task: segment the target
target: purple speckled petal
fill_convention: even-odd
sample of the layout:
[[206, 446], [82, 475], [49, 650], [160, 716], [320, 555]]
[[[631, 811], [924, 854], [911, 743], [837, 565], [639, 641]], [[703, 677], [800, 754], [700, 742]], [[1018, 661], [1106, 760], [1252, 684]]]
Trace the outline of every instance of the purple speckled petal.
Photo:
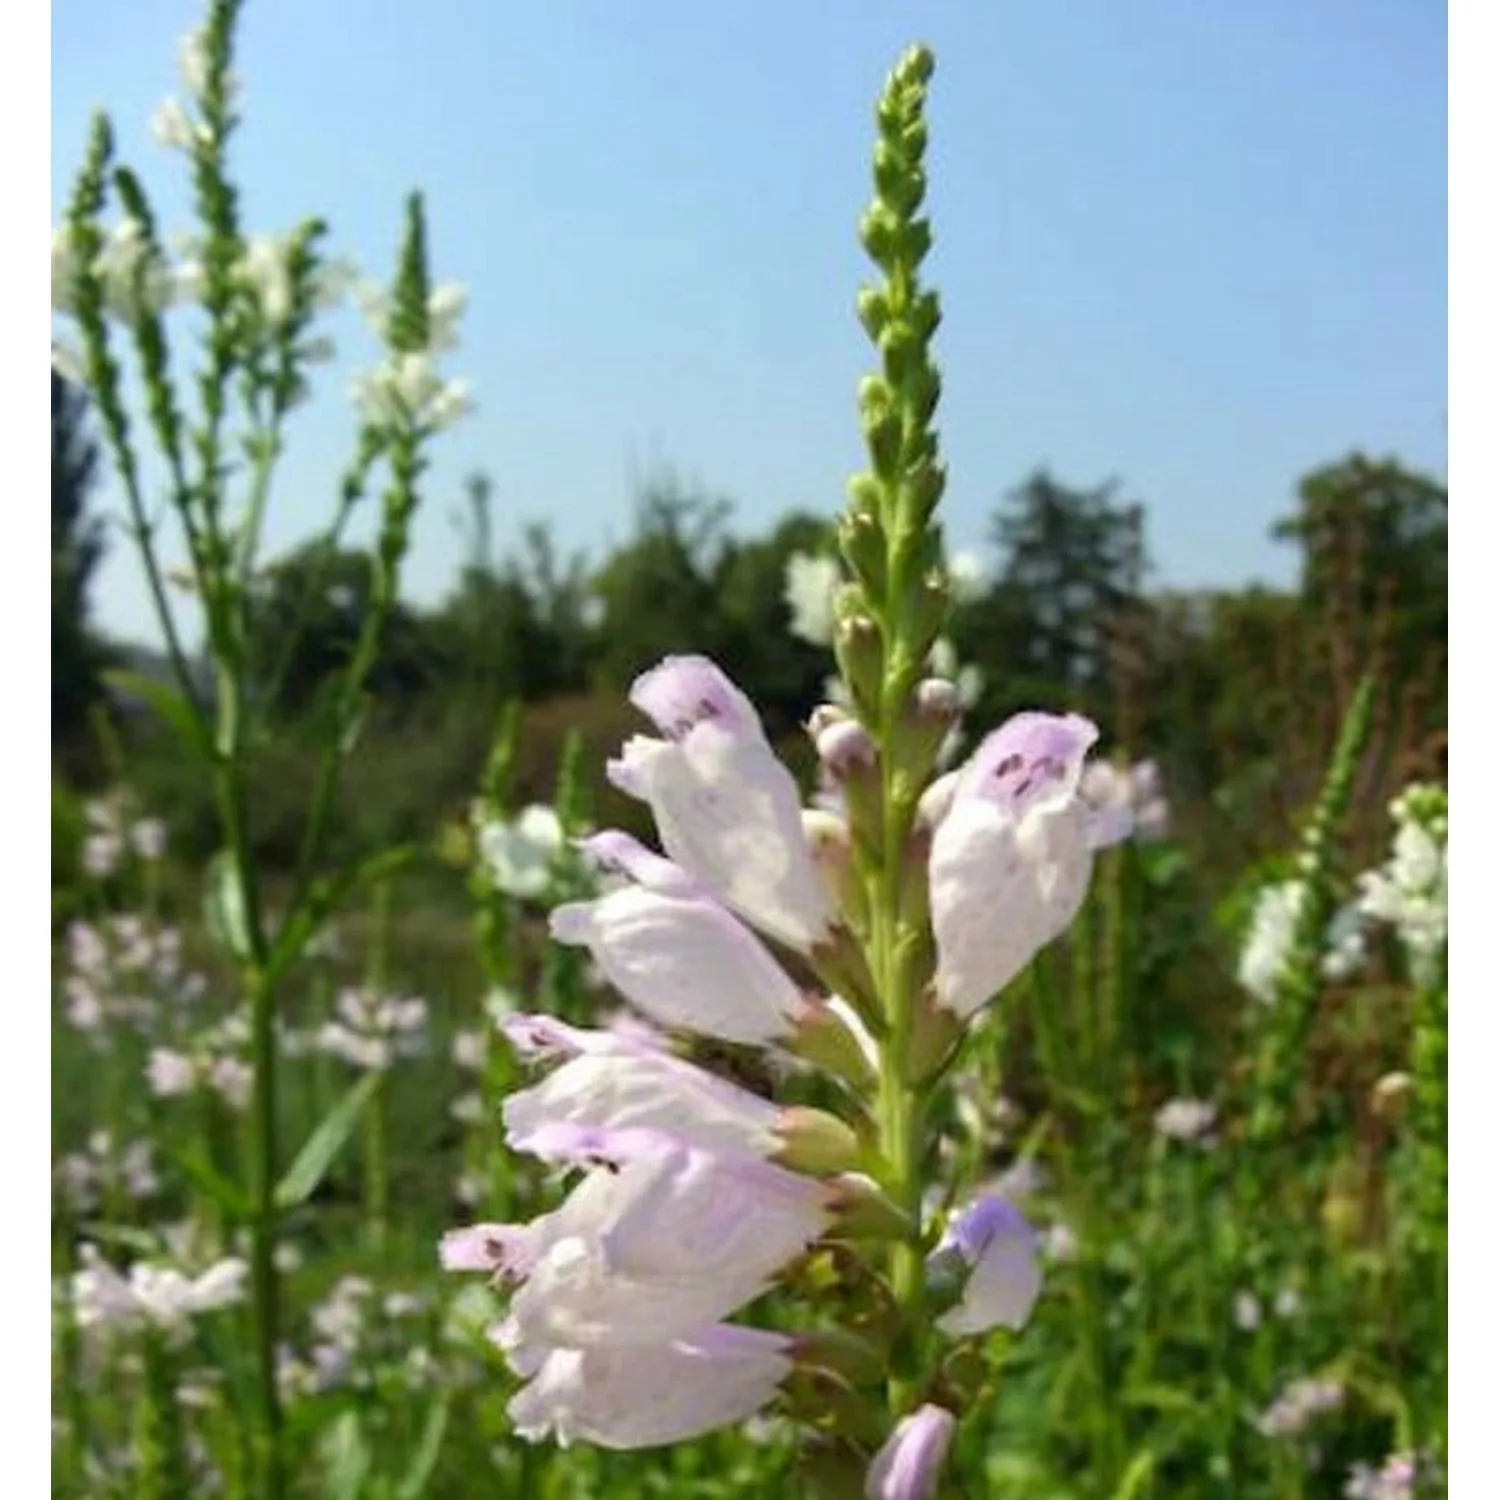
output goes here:
[[635, 679], [629, 695], [631, 703], [652, 719], [662, 734], [679, 741], [701, 724], [714, 723], [735, 735], [762, 736], [761, 726], [753, 706], [714, 662], [702, 655], [670, 656]]
[[943, 1236], [943, 1245], [956, 1247], [971, 1266], [977, 1262], [993, 1239], [1000, 1234], [1031, 1234], [1031, 1229], [1024, 1216], [1001, 1194], [986, 1194], [976, 1199], [950, 1221]]
[[530, 1270], [534, 1257], [532, 1238], [527, 1225], [482, 1223], [446, 1232], [439, 1241], [439, 1260], [443, 1269], [453, 1271], [483, 1271], [509, 1278], [524, 1276]]
[[1098, 729], [1089, 719], [1076, 714], [1058, 715], [1029, 711], [1017, 714], [983, 740], [967, 766], [959, 795], [980, 797], [1012, 807], [1017, 816], [1037, 802], [1071, 794], [1078, 785], [1087, 752], [1098, 739]]
[[1024, 1216], [1003, 1195], [986, 1193], [950, 1221], [941, 1246], [958, 1250], [971, 1269], [960, 1302], [938, 1319], [938, 1326], [952, 1335], [968, 1336], [1002, 1325], [1015, 1329], [1024, 1325], [1041, 1291], [1036, 1234]]
[[505, 1018], [499, 1028], [517, 1053], [528, 1060], [564, 1059], [587, 1053], [598, 1053], [624, 1049], [624, 1042], [612, 1033], [573, 1027], [548, 1014], [514, 1014]]
[[686, 897], [707, 896], [707, 889], [671, 860], [653, 851], [629, 834], [619, 830], [605, 830], [578, 841], [577, 847], [589, 861], [605, 872], [624, 874], [645, 888], [666, 894]]

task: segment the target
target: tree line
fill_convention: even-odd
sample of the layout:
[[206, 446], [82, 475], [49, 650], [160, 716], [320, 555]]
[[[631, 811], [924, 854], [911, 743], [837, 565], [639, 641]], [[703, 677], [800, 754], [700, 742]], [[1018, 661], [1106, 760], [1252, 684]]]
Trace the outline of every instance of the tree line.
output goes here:
[[[1295, 586], [1178, 591], [1157, 583], [1149, 551], [1148, 505], [1114, 481], [1078, 487], [1041, 468], [999, 496], [988, 525], [985, 579], [955, 609], [951, 633], [959, 658], [983, 674], [975, 723], [993, 723], [1021, 706], [1072, 707], [1095, 716], [1119, 751], [1157, 759], [1182, 794], [1206, 797], [1237, 779], [1278, 780], [1292, 800], [1327, 748], [1329, 729], [1362, 669], [1375, 662], [1386, 685], [1391, 736], [1406, 757], [1442, 758], [1446, 720], [1447, 486], [1392, 459], [1352, 452], [1302, 475], [1273, 534], [1300, 558]], [[492, 718], [506, 701], [565, 704], [623, 692], [641, 667], [672, 651], [701, 650], [718, 658], [762, 708], [772, 734], [789, 736], [822, 695], [831, 655], [791, 633], [785, 569], [793, 553], [832, 553], [830, 518], [792, 512], [759, 537], [736, 533], [731, 502], [661, 471], [641, 486], [627, 539], [601, 559], [561, 555], [546, 524], [525, 527], [519, 547], [497, 554], [493, 484], [483, 473], [471, 477], [452, 517], [464, 536], [462, 560], [448, 594], [430, 608], [404, 602], [393, 613], [372, 688], [374, 714], [385, 727]], [[104, 670], [125, 648], [102, 637], [90, 615], [90, 584], [103, 554], [104, 536], [93, 505], [101, 470], [84, 397], [53, 371], [53, 760], [86, 775], [93, 724], [117, 711], [104, 687]], [[257, 579], [252, 648], [266, 720], [291, 734], [318, 715], [321, 695], [353, 648], [371, 584], [364, 554], [312, 541], [275, 560]]]

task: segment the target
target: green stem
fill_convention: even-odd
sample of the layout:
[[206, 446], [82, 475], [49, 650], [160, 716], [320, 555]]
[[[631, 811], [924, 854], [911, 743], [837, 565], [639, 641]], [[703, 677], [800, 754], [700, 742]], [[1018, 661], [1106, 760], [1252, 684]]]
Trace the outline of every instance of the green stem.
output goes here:
[[387, 1157], [385, 1081], [383, 1077], [368, 1101], [365, 1114], [365, 1199], [367, 1236], [372, 1250], [379, 1251], [384, 1244], [388, 1214], [389, 1178]]

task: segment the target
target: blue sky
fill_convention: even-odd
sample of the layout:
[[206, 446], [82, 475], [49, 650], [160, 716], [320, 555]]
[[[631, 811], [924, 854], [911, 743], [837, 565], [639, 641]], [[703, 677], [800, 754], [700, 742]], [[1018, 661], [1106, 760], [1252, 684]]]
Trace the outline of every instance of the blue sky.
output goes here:
[[[998, 497], [1040, 463], [1075, 485], [1115, 478], [1145, 503], [1158, 582], [1181, 587], [1289, 578], [1291, 558], [1266, 537], [1301, 471], [1357, 446], [1439, 472], [1446, 465], [1446, 35], [1444, 7], [1421, 0], [1010, 0], [762, 0], [754, 5], [718, 0], [432, 0], [391, 7], [303, 0], [248, 0], [240, 40], [247, 115], [235, 160], [252, 229], [285, 229], [310, 212], [331, 220], [333, 246], [382, 276], [390, 269], [406, 190], [427, 190], [435, 272], [467, 282], [473, 298], [453, 370], [472, 381], [479, 412], [441, 441], [409, 571], [409, 593], [432, 600], [447, 586], [460, 548], [451, 520], [466, 472], [481, 466], [495, 477], [503, 540], [527, 518], [548, 518], [564, 547], [597, 550], [627, 532], [633, 484], [658, 463], [735, 500], [737, 527], [752, 532], [794, 506], [834, 513], [860, 457], [853, 390], [870, 357], [851, 307], [866, 268], [853, 229], [868, 196], [872, 104], [887, 68], [909, 40], [935, 48], [929, 202], [938, 242], [929, 267], [946, 309], [940, 340], [950, 543], [979, 545]], [[110, 109], [123, 155], [141, 170], [168, 227], [188, 222], [184, 163], [150, 141], [150, 110], [175, 85], [175, 39], [199, 14], [186, 0], [76, 0], [53, 9], [53, 218], [59, 217], [94, 105]], [[372, 356], [356, 319], [336, 323], [344, 358], [295, 425], [268, 539], [280, 548], [317, 525], [348, 451], [347, 364]], [[124, 542], [103, 568], [95, 608], [111, 630], [145, 636], [149, 611]]]

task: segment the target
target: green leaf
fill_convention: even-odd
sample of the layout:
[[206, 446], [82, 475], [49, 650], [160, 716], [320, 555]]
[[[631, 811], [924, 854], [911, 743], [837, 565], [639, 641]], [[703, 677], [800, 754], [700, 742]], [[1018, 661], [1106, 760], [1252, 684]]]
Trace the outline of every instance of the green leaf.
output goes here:
[[312, 1132], [276, 1188], [275, 1202], [282, 1211], [294, 1208], [306, 1200], [319, 1185], [354, 1128], [364, 1108], [382, 1081], [382, 1073], [373, 1070], [357, 1081]]
[[1113, 1500], [1132, 1500], [1149, 1482], [1156, 1466], [1156, 1454], [1152, 1448], [1147, 1447], [1140, 1450], [1131, 1461], [1114, 1492]]
[[1187, 1392], [1164, 1384], [1148, 1384], [1129, 1389], [1124, 1394], [1124, 1404], [1165, 1413], [1172, 1412], [1195, 1415], [1203, 1415], [1206, 1409], [1203, 1403]]
[[206, 752], [209, 746], [204, 724], [199, 712], [181, 691], [169, 684], [140, 672], [122, 668], [103, 671], [103, 680], [117, 692], [141, 698], [170, 726], [176, 731], [190, 749], [200, 753]]
[[328, 1429], [322, 1445], [328, 1469], [324, 1493], [332, 1500], [358, 1500], [371, 1464], [371, 1454], [361, 1428], [358, 1413], [348, 1409]]
[[241, 1186], [223, 1175], [212, 1163], [201, 1145], [170, 1148], [166, 1153], [169, 1160], [190, 1179], [193, 1185], [210, 1197], [231, 1219], [244, 1220], [250, 1216], [251, 1205], [249, 1196]]
[[91, 1241], [117, 1244], [141, 1257], [159, 1257], [162, 1252], [162, 1243], [158, 1236], [134, 1226], [96, 1222], [88, 1226], [87, 1236]]
[[396, 1487], [394, 1500], [419, 1500], [426, 1489], [439, 1457], [450, 1411], [448, 1397], [443, 1397], [435, 1401], [429, 1409], [422, 1433], [408, 1468]]
[[205, 925], [213, 939], [239, 960], [247, 960], [253, 951], [244, 892], [238, 868], [229, 850], [221, 850], [211, 860], [205, 873], [204, 902]]
[[268, 967], [268, 982], [274, 984], [292, 966], [321, 927], [338, 907], [362, 887], [388, 877], [412, 861], [418, 852], [418, 846], [409, 844], [381, 851], [355, 863], [337, 874], [315, 882], [298, 908], [289, 918], [277, 937]]

